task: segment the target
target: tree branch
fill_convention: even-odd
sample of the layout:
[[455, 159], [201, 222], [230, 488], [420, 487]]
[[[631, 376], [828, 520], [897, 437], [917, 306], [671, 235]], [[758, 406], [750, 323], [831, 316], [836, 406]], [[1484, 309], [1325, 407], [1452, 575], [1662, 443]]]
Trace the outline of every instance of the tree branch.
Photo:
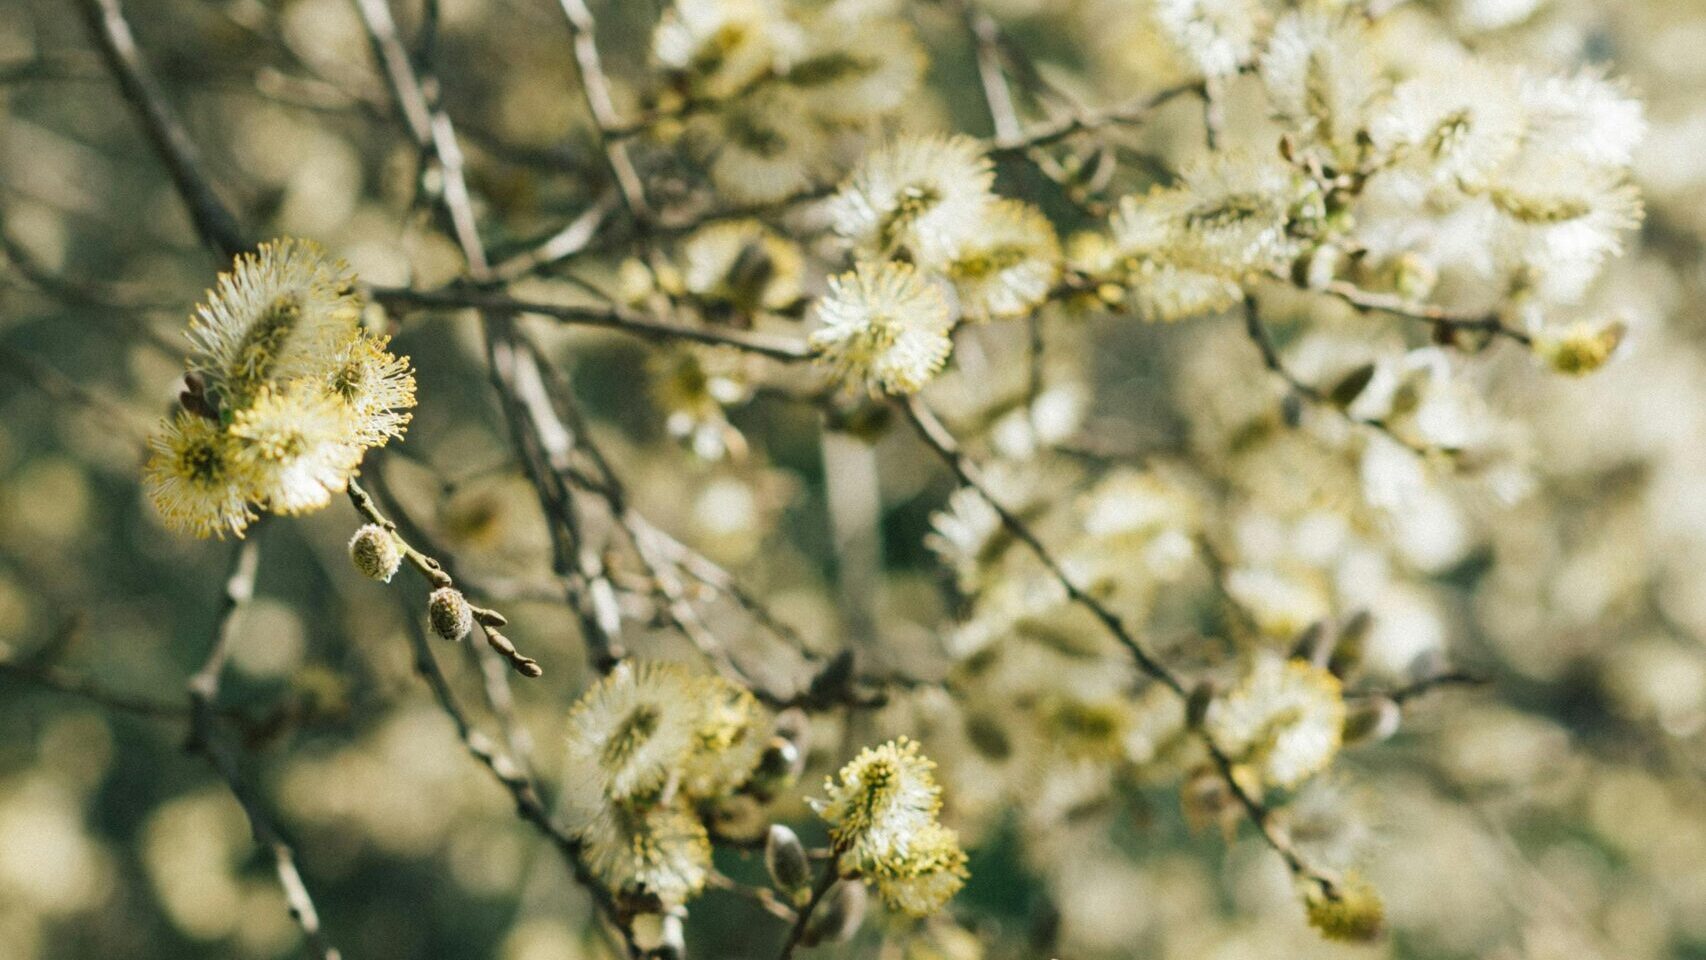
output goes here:
[[197, 232], [204, 243], [229, 260], [252, 245], [203, 172], [199, 151], [171, 108], [160, 85], [143, 59], [118, 0], [77, 0], [91, 34], [108, 67], [185, 202]]
[[814, 353], [803, 341], [746, 331], [690, 326], [652, 318], [617, 305], [601, 307], [571, 306], [516, 299], [505, 294], [458, 287], [424, 291], [401, 288], [378, 287], [370, 289], [375, 301], [395, 307], [445, 308], [544, 316], [567, 324], [607, 328], [651, 340], [682, 340], [716, 346], [724, 346], [786, 362], [799, 362], [813, 359]]

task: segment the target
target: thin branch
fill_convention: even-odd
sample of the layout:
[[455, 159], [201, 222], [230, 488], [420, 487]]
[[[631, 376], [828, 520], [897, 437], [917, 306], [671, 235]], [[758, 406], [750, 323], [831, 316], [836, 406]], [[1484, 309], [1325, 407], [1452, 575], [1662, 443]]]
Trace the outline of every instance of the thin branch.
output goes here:
[[1434, 305], [1414, 303], [1393, 295], [1369, 292], [1347, 282], [1334, 281], [1321, 288], [1321, 292], [1340, 300], [1360, 311], [1383, 313], [1431, 325], [1438, 331], [1449, 334], [1461, 331], [1469, 331], [1507, 339], [1525, 346], [1533, 346], [1532, 335], [1507, 324], [1496, 313], [1480, 314], [1454, 312]]
[[453, 231], [474, 276], [483, 278], [490, 268], [478, 234], [477, 222], [465, 174], [463, 158], [450, 117], [433, 102], [416, 71], [409, 52], [403, 43], [387, 0], [354, 0], [375, 53], [383, 68], [387, 82], [412, 136], [418, 145], [437, 159], [443, 175], [442, 205], [451, 220]]
[[67, 403], [84, 407], [99, 415], [109, 427], [121, 425], [138, 439], [145, 437], [148, 431], [138, 412], [76, 381], [28, 353], [0, 344], [0, 366], [27, 381], [52, 401], [63, 404]]
[[187, 206], [196, 229], [203, 242], [224, 257], [232, 258], [251, 246], [225, 203], [220, 199], [203, 171], [199, 151], [175, 114], [156, 78], [142, 57], [118, 0], [78, 0], [89, 29], [112, 75], [134, 111]]
[[995, 21], [984, 11], [967, 0], [956, 0], [955, 4], [974, 41], [977, 66], [997, 143], [1015, 143], [1021, 141], [1024, 135], [1010, 86], [1003, 68], [1000, 46], [1001, 33]]
[[1143, 672], [1181, 696], [1188, 694], [1184, 682], [1150, 652], [1118, 615], [1078, 585], [1028, 525], [994, 496], [978, 465], [961, 451], [957, 441], [946, 427], [922, 401], [914, 397], [898, 405], [927, 445], [944, 461], [963, 484], [975, 490], [995, 511], [1010, 534], [1024, 543], [1065, 590], [1068, 597], [1094, 615], [1114, 638], [1127, 650]]
[[572, 444], [584, 452], [599, 475], [595, 483], [577, 473], [567, 474], [567, 479], [603, 500], [613, 520], [626, 536], [646, 577], [650, 580], [666, 618], [725, 677], [751, 689], [761, 700], [771, 704], [783, 702], [786, 697], [762, 684], [735, 661], [719, 638], [708, 628], [687, 596], [684, 576], [670, 546], [678, 546], [630, 506], [623, 483], [589, 431], [567, 382], [546, 362], [538, 346], [527, 339], [537, 369], [545, 375], [541, 385], [560, 420], [572, 430]]
[[619, 932], [629, 957], [640, 957], [644, 952], [634, 940], [631, 928], [617, 920], [623, 913], [607, 889], [587, 870], [582, 859], [580, 841], [554, 822], [535, 782], [522, 765], [504, 751], [488, 736], [476, 729], [458, 700], [432, 652], [431, 641], [405, 601], [405, 613], [416, 671], [426, 682], [441, 710], [451, 721], [464, 748], [510, 794], [518, 816], [550, 840], [570, 867], [577, 882], [588, 891], [604, 916], [610, 919]]
[[[993, 497], [977, 464], [961, 452], [958, 443], [941, 421], [915, 396], [899, 404], [921, 438], [940, 457], [966, 486], [973, 488], [996, 511], [1008, 533], [1026, 545], [1074, 603], [1092, 613], [1112, 637], [1126, 649], [1141, 672], [1182, 698], [1190, 696], [1185, 680], [1163, 664], [1138, 640], [1119, 616], [1094, 596], [1079, 588], [1052, 553], [1026, 523]], [[1280, 856], [1295, 877], [1316, 884], [1331, 895], [1337, 883], [1330, 875], [1309, 865], [1285, 833], [1275, 825], [1271, 811], [1244, 787], [1235, 774], [1234, 762], [1205, 731], [1198, 728], [1198, 734], [1222, 778], [1266, 844]]]
[[259, 558], [258, 543], [248, 538], [235, 548], [210, 644], [202, 666], [187, 682], [191, 727], [187, 748], [206, 758], [244, 810], [256, 843], [268, 852], [286, 898], [289, 913], [303, 933], [310, 954], [323, 960], [339, 960], [341, 954], [326, 939], [312, 898], [297, 867], [294, 851], [278, 830], [260, 798], [243, 774], [236, 749], [225, 742], [218, 723], [221, 680], [234, 634], [235, 613], [253, 597]]
[[790, 960], [801, 943], [813, 915], [839, 878], [837, 864], [840, 855], [835, 855], [823, 868], [812, 888], [810, 897], [804, 906], [800, 909], [780, 951], [778, 960]]
[[1398, 687], [1384, 690], [1376, 689], [1348, 691], [1345, 695], [1346, 699], [1386, 698], [1399, 705], [1438, 690], [1451, 687], [1466, 687], [1470, 688], [1486, 686], [1492, 683], [1488, 678], [1465, 671], [1452, 670], [1427, 676]]
[[1266, 327], [1261, 320], [1254, 297], [1246, 297], [1242, 308], [1245, 330], [1248, 337], [1257, 348], [1267, 369], [1286, 383], [1294, 396], [1313, 405], [1333, 412], [1354, 426], [1363, 426], [1374, 430], [1418, 456], [1428, 457], [1432, 450], [1400, 434], [1386, 421], [1378, 418], [1361, 418], [1352, 416], [1348, 409], [1323, 390], [1302, 380], [1284, 362]]
[[708, 877], [708, 886], [714, 889], [722, 890], [753, 901], [771, 915], [791, 923], [797, 919], [797, 912], [781, 900], [770, 888], [749, 886], [736, 881], [719, 872], [713, 871]]
[[1098, 131], [1111, 126], [1142, 124], [1147, 121], [1155, 110], [1182, 96], [1202, 94], [1203, 86], [1201, 80], [1173, 86], [1114, 107], [1101, 110], [1077, 112], [1058, 121], [1036, 127], [1023, 136], [1010, 141], [997, 140], [991, 144], [991, 153], [999, 156], [1021, 154], [1032, 149], [1053, 144], [1080, 134]]
[[570, 31], [575, 63], [584, 100], [593, 118], [604, 157], [621, 194], [623, 202], [635, 223], [643, 229], [653, 218], [644, 187], [625, 142], [612, 135], [624, 126], [612, 99], [609, 79], [604, 72], [596, 40], [596, 20], [584, 0], [559, 0]]
[[510, 314], [531, 314], [550, 318], [567, 324], [607, 328], [651, 340], [683, 340], [715, 346], [724, 346], [786, 362], [799, 362], [813, 359], [814, 353], [803, 341], [747, 331], [690, 326], [652, 318], [620, 306], [571, 306], [516, 299], [505, 294], [455, 287], [426, 291], [387, 287], [371, 288], [373, 299], [388, 306], [463, 309]]
[[[594, 554], [581, 539], [572, 494], [548, 466], [551, 452], [562, 429], [531, 389], [540, 376], [518, 345], [514, 325], [515, 311], [505, 305], [479, 307], [492, 384], [496, 390], [512, 439], [545, 512], [553, 545], [554, 569], [568, 587], [570, 603], [580, 618], [594, 668], [608, 672], [625, 653], [614, 635], [620, 617], [614, 614], [613, 594]], [[420, 148], [436, 150], [445, 166], [446, 188], [440, 200], [457, 225], [456, 235], [474, 283], [483, 284], [494, 280], [486, 251], [475, 224], [451, 121], [441, 110], [431, 116], [430, 130], [422, 131], [416, 116], [407, 120]], [[357, 0], [373, 43], [386, 63], [388, 84], [406, 116], [413, 112], [412, 104], [430, 103], [421, 78], [390, 21], [385, 0]]]
[[617, 193], [607, 190], [593, 203], [561, 229], [539, 245], [495, 265], [492, 272], [500, 280], [511, 281], [534, 273], [578, 254], [587, 248], [618, 202]]
[[189, 720], [190, 710], [185, 705], [113, 690], [95, 680], [51, 666], [36, 667], [23, 663], [0, 661], [0, 676], [5, 676], [49, 690], [83, 699], [110, 710], [145, 718], [175, 721]]

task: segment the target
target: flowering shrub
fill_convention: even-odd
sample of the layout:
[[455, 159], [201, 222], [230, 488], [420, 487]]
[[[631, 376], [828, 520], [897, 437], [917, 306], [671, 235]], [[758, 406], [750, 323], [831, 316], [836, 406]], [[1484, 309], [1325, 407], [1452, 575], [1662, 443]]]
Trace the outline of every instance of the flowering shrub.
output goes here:
[[[8, 284], [126, 336], [127, 375], [66, 373], [30, 342], [3, 355], [53, 406], [105, 414], [122, 388], [157, 420], [145, 437], [74, 423], [68, 443], [111, 469], [103, 525], [60, 474], [16, 494], [22, 576], [67, 579], [35, 600], [0, 578], [0, 607], [31, 626], [63, 597], [82, 617], [38, 649], [21, 626], [0, 635], [5, 678], [106, 708], [79, 722], [127, 757], [186, 741], [205, 767], [148, 781], [137, 762], [65, 777], [88, 797], [108, 777], [145, 777], [109, 849], [32, 792], [64, 786], [27, 766], [0, 794], [0, 927], [25, 955], [183, 955], [175, 937], [241, 956], [780, 956], [821, 948], [881, 957], [1328, 956], [1322, 938], [1393, 957], [1687, 956], [1700, 950], [1706, 820], [1686, 788], [1706, 718], [1696, 430], [1701, 340], [1685, 309], [1699, 283], [1699, 73], [1671, 62], [1702, 25], [1657, 0], [1612, 10], [1574, 0], [672, 0], [668, 3], [323, 0], [221, 6], [76, 0], [90, 42], [150, 148], [104, 224], [21, 188], [6, 201]], [[20, 97], [0, 122], [71, 144], [85, 112]], [[123, 900], [138, 938], [55, 925]], [[176, 698], [130, 695], [182, 662], [199, 663]], [[56, 41], [25, 38], [33, 74], [63, 67]], [[107, 726], [137, 718], [178, 728], [119, 741]], [[185, 66], [220, 42], [244, 62]], [[28, 876], [42, 859], [71, 863], [60, 880]], [[0, 158], [51, 181], [49, 158]], [[0, 17], [0, 50], [26, 32]]]

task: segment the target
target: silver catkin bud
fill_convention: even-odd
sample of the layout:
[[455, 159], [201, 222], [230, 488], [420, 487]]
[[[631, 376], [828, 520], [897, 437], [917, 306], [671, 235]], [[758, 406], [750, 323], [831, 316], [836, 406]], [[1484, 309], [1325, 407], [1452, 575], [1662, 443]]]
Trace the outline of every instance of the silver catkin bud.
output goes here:
[[402, 556], [394, 536], [378, 524], [367, 524], [358, 529], [349, 541], [348, 550], [353, 565], [364, 575], [372, 579], [388, 583], [400, 567]]
[[1389, 697], [1379, 696], [1370, 698], [1353, 706], [1346, 716], [1343, 732], [1343, 742], [1347, 744], [1376, 743], [1387, 740], [1397, 732], [1401, 723], [1402, 713], [1400, 706]]
[[765, 849], [765, 863], [772, 881], [778, 890], [796, 899], [808, 888], [811, 882], [811, 870], [806, 852], [796, 833], [786, 826], [776, 824], [769, 828]]
[[430, 625], [434, 633], [447, 640], [458, 641], [474, 627], [472, 610], [461, 592], [452, 587], [442, 587], [433, 591], [429, 598], [428, 612]]
[[802, 945], [809, 946], [827, 942], [843, 942], [851, 938], [862, 924], [867, 909], [867, 892], [863, 883], [856, 879], [840, 879], [825, 895], [821, 904], [810, 920], [801, 938]]
[[748, 784], [749, 788], [761, 797], [771, 797], [792, 787], [797, 781], [803, 762], [800, 752], [794, 743], [778, 735], [770, 739]]

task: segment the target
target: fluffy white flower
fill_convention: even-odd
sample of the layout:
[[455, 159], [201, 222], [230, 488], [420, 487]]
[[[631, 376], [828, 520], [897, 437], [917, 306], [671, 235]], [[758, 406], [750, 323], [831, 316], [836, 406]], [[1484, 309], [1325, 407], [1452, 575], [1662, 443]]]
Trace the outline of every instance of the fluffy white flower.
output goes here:
[[695, 737], [705, 713], [698, 684], [680, 667], [670, 663], [625, 661], [586, 691], [570, 712], [566, 734], [567, 752], [563, 801], [571, 829], [584, 830], [604, 810], [662, 790], [679, 770], [695, 744]]
[[1549, 299], [1566, 302], [1576, 300], [1597, 275], [1605, 259], [1622, 251], [1623, 236], [1641, 223], [1643, 207], [1638, 190], [1623, 170], [1590, 165], [1564, 156], [1525, 156], [1501, 173], [1485, 192], [1503, 218], [1498, 253], [1507, 261], [1527, 271]]
[[800, 300], [803, 259], [797, 246], [756, 220], [735, 220], [715, 223], [695, 231], [682, 245], [683, 279], [687, 290], [699, 299], [749, 312], [760, 309], [781, 310]]
[[772, 84], [723, 105], [714, 114], [699, 118], [690, 123], [690, 134], [708, 160], [710, 175], [715, 186], [730, 200], [742, 203], [770, 203], [807, 190], [829, 169], [829, 137], [819, 122], [809, 113], [796, 90]]
[[1203, 722], [1215, 745], [1238, 763], [1252, 766], [1267, 784], [1290, 789], [1327, 766], [1340, 748], [1345, 711], [1338, 680], [1331, 674], [1302, 660], [1288, 660], [1267, 653], [1256, 656], [1236, 686], [1210, 704]]
[[963, 887], [967, 874], [965, 867], [967, 858], [954, 831], [932, 822], [918, 832], [905, 856], [896, 860], [886, 861], [874, 871], [877, 890], [888, 907], [912, 917], [926, 917], [938, 912]]
[[1020, 201], [1002, 200], [989, 206], [981, 228], [970, 238], [960, 243], [943, 270], [954, 282], [964, 313], [978, 318], [1002, 318], [1023, 316], [1046, 300], [1059, 276], [1061, 253], [1051, 222], [1037, 209]]
[[1281, 164], [1236, 153], [1221, 153], [1185, 168], [1176, 187], [1154, 190], [1142, 197], [1127, 197], [1113, 222], [1116, 247], [1131, 256], [1150, 259], [1186, 270], [1232, 277], [1278, 269], [1300, 249], [1287, 231], [1294, 212], [1306, 197], [1292, 171]]
[[799, 42], [798, 28], [786, 19], [777, 0], [676, 0], [668, 5], [653, 35], [653, 51], [658, 61], [668, 69], [688, 75], [700, 96], [713, 99], [727, 98], [786, 65], [789, 50]]
[[682, 765], [681, 787], [686, 796], [698, 798], [717, 798], [739, 788], [750, 778], [764, 751], [770, 730], [770, 719], [752, 694], [718, 677], [705, 677], [699, 681], [699, 697], [703, 705], [703, 717], [696, 731], [693, 751]]
[[1358, 133], [1366, 128], [1370, 104], [1379, 89], [1378, 67], [1368, 50], [1365, 27], [1360, 17], [1337, 16], [1318, 11], [1290, 13], [1276, 25], [1260, 62], [1260, 72], [1270, 100], [1281, 119], [1295, 129], [1327, 145], [1341, 162], [1354, 161]]
[[905, 247], [925, 262], [939, 262], [982, 227], [993, 181], [993, 168], [978, 142], [966, 136], [903, 137], [869, 153], [829, 204], [836, 232], [852, 241], [859, 251], [883, 256]]
[[146, 493], [168, 527], [203, 537], [232, 533], [239, 536], [255, 516], [248, 502], [253, 498], [256, 483], [253, 469], [238, 454], [236, 441], [214, 420], [187, 412], [181, 412], [163, 424], [149, 440], [153, 453], [143, 473]]
[[825, 783], [826, 798], [813, 805], [829, 826], [830, 834], [841, 853], [844, 871], [872, 871], [903, 861], [915, 844], [928, 840], [941, 804], [940, 789], [934, 775], [935, 764], [920, 753], [918, 744], [903, 737], [874, 748], [866, 748]]
[[260, 245], [254, 253], [239, 256], [230, 272], [222, 274], [191, 322], [189, 336], [195, 348], [190, 367], [202, 374], [223, 404], [234, 408], [246, 406], [265, 384], [324, 374], [340, 347], [355, 333], [361, 310], [353, 276], [342, 262], [328, 260], [318, 244], [289, 238]]
[[1396, 87], [1389, 105], [1376, 118], [1370, 130], [1377, 147], [1406, 161], [1406, 169], [1416, 170], [1436, 183], [1478, 186], [1515, 155], [1526, 129], [1520, 87], [1510, 71], [1462, 62], [1405, 80]]
[[786, 81], [804, 94], [813, 111], [826, 119], [845, 122], [866, 121], [895, 111], [917, 90], [928, 60], [909, 23], [896, 18], [839, 18], [831, 10], [807, 25], [805, 46], [787, 72]]
[[1528, 138], [1533, 148], [1543, 153], [1565, 153], [1592, 165], [1628, 166], [1647, 128], [1642, 104], [1619, 85], [1590, 69], [1565, 77], [1524, 76], [1521, 86], [1522, 103], [1528, 118]]
[[1289, 575], [1265, 568], [1243, 568], [1230, 571], [1226, 577], [1226, 589], [1231, 598], [1247, 611], [1265, 635], [1287, 641], [1330, 614], [1331, 610], [1325, 588], [1314, 579], [1300, 575]]
[[236, 413], [229, 430], [238, 443], [237, 456], [252, 472], [256, 485], [253, 496], [274, 512], [288, 515], [306, 512], [328, 505], [333, 494], [344, 491], [362, 456], [353, 412], [334, 395], [306, 382], [282, 389], [264, 386], [251, 404]]
[[702, 890], [711, 868], [711, 847], [705, 827], [682, 798], [673, 802], [635, 807], [619, 804], [606, 806], [580, 831], [587, 868], [613, 892], [628, 897], [655, 897], [665, 907], [679, 907]]
[[1265, 11], [1257, 0], [1150, 0], [1152, 17], [1163, 35], [1174, 45], [1184, 59], [1193, 64], [1202, 76], [1210, 78], [1228, 77], [1237, 73], [1251, 58], [1256, 42], [1267, 22]]
[[406, 357], [399, 357], [387, 351], [388, 339], [360, 332], [332, 354], [324, 382], [327, 390], [349, 410], [354, 442], [364, 447], [381, 446], [394, 438], [400, 438], [411, 418], [408, 408], [415, 406], [415, 379]]
[[890, 262], [876, 263], [860, 262], [854, 271], [829, 280], [829, 292], [817, 302], [815, 312], [822, 325], [811, 337], [811, 344], [847, 383], [862, 383], [873, 392], [881, 390], [897, 394], [916, 392], [939, 371], [951, 351], [951, 317], [941, 291], [909, 265]]

